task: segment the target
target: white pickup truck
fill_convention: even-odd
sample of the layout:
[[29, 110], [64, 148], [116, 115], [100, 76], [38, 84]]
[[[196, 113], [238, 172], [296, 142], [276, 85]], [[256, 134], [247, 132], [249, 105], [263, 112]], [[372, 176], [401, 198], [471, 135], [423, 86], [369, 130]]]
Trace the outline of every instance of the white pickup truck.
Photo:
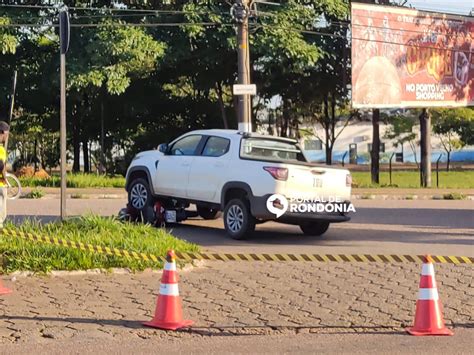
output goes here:
[[[203, 219], [216, 219], [223, 210], [225, 229], [230, 236], [236, 239], [243, 239], [253, 232], [256, 224], [271, 220], [282, 223], [299, 225], [304, 234], [319, 235], [325, 233], [331, 223], [348, 221], [350, 219], [345, 212], [322, 213], [308, 212], [304, 213], [288, 210], [279, 216], [270, 211], [267, 203], [270, 197], [275, 194], [291, 199], [318, 199], [325, 202], [335, 198], [344, 203], [349, 203], [351, 192], [351, 176], [348, 170], [323, 166], [309, 163], [295, 140], [229, 130], [212, 129], [192, 131], [181, 136], [168, 144], [161, 144], [157, 150], [141, 152], [135, 156], [127, 172], [126, 179], [126, 188], [129, 198], [128, 209], [149, 223], [182, 221], [193, 213], [186, 209], [192, 204], [197, 205], [197, 212]], [[277, 198], [273, 205], [280, 208], [282, 203]]]

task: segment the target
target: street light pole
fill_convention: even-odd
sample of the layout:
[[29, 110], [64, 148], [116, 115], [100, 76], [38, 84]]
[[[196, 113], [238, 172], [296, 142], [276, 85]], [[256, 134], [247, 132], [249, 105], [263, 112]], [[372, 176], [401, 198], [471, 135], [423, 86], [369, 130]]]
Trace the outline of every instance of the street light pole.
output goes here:
[[69, 15], [66, 8], [62, 8], [59, 13], [60, 33], [60, 173], [61, 179], [60, 190], [60, 217], [62, 221], [66, 218], [66, 187], [67, 185], [66, 180], [67, 176], [66, 171], [66, 147], [67, 149], [66, 140], [66, 55], [69, 45], [69, 36], [70, 30]]
[[[238, 84], [250, 84], [250, 66], [249, 49], [248, 26], [248, 20], [250, 13], [250, 0], [236, 0], [236, 1], [232, 8], [232, 15], [237, 22], [238, 68]], [[238, 127], [239, 131], [248, 132], [252, 132], [251, 121], [251, 112], [250, 95], [247, 94], [238, 96]]]

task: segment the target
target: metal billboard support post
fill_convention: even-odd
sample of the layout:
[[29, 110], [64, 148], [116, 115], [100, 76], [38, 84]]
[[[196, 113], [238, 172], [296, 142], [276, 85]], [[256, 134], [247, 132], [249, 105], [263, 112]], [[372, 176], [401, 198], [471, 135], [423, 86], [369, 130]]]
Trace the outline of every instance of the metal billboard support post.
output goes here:
[[69, 36], [70, 30], [69, 15], [66, 7], [59, 11], [60, 36], [60, 173], [61, 179], [60, 190], [60, 217], [63, 222], [66, 217], [66, 197], [67, 175], [66, 170], [67, 166], [66, 148], [67, 148], [66, 141], [66, 55], [69, 45]]

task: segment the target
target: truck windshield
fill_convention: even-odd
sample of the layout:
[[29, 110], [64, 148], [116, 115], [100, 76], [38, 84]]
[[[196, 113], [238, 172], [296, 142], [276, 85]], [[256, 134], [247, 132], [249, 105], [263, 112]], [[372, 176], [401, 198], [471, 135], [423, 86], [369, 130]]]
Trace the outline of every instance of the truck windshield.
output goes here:
[[293, 162], [297, 161], [300, 162], [307, 162], [302, 152], [295, 143], [263, 138], [242, 138], [240, 157], [247, 159], [263, 160]]

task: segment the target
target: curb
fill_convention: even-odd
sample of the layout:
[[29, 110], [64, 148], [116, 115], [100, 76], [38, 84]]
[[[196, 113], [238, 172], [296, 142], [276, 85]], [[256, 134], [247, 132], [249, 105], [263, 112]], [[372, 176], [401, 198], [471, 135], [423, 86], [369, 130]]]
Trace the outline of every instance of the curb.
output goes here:
[[[41, 276], [48, 277], [60, 277], [81, 276], [100, 275], [107, 274], [120, 275], [143, 274], [147, 273], [158, 274], [162, 273], [163, 269], [148, 268], [141, 271], [133, 271], [128, 268], [114, 268], [108, 269], [94, 268], [96, 269], [78, 270], [54, 270], [47, 273], [28, 271], [17, 271], [4, 275], [13, 282], [17, 281], [20, 278], [24, 278]], [[194, 260], [185, 264], [180, 268], [180, 272], [190, 272], [195, 269], [203, 267], [207, 262], [204, 260]]]
[[[351, 196], [353, 200], [448, 200], [443, 198], [443, 195], [436, 194], [430, 195], [404, 194], [356, 194]], [[127, 199], [127, 195], [123, 194], [85, 194], [80, 197], [72, 197], [69, 195], [66, 197], [70, 200], [87, 200], [91, 199], [106, 200], [114, 200]], [[59, 199], [59, 195], [53, 194], [47, 194], [40, 199]], [[469, 195], [465, 195], [465, 200], [474, 200], [474, 195]], [[21, 197], [22, 200], [27, 198]]]

